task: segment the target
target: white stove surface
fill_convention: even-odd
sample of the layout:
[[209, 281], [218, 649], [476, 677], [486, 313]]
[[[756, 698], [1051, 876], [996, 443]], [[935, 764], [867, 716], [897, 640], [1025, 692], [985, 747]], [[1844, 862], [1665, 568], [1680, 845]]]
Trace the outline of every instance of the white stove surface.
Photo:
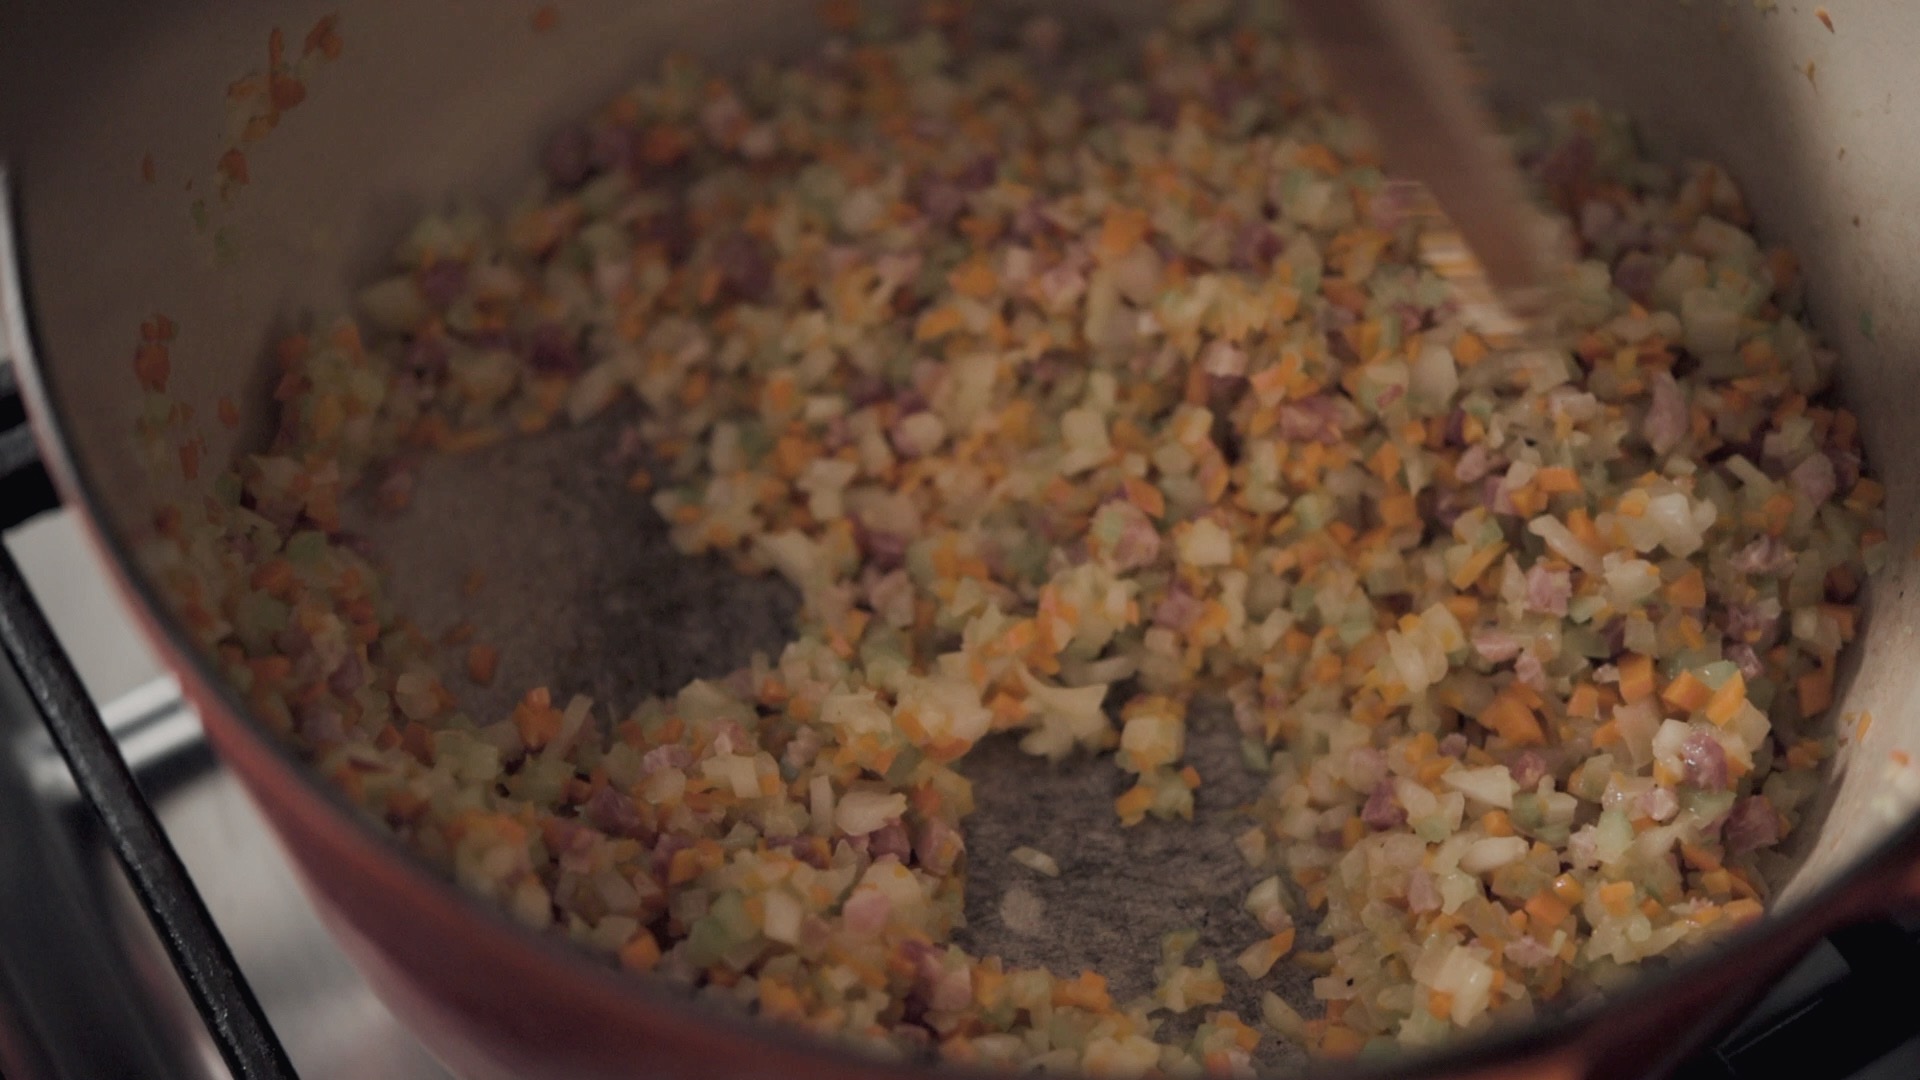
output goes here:
[[[168, 832], [303, 1080], [446, 1080], [450, 1077], [395, 1020], [333, 943], [297, 882], [282, 852], [234, 778], [208, 756], [188, 749], [203, 740], [198, 720], [180, 701], [176, 686], [141, 639], [101, 564], [68, 511], [42, 517], [5, 536], [8, 545], [134, 767], [140, 772]], [[155, 980], [174, 990], [174, 1000], [162, 1004], [199, 1046], [197, 1079], [228, 1076], [178, 984]], [[116, 866], [106, 876], [119, 884], [128, 937], [151, 948], [150, 956], [132, 958], [140, 969], [165, 968], [166, 960]], [[141, 767], [165, 759], [171, 762], [162, 779]]]

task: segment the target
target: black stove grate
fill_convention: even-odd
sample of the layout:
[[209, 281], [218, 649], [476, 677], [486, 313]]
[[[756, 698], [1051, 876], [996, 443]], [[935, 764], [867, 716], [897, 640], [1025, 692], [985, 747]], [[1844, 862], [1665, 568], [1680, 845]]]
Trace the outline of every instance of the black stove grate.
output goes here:
[[1826, 941], [1844, 969], [1814, 989], [1791, 994], [1770, 1011], [1767, 1007], [1676, 1073], [1674, 1080], [1813, 1080], [1832, 1077], [1908, 1077], [1913, 1067], [1885, 1060], [1920, 1036], [1920, 1015], [1915, 1012], [1911, 989], [1914, 973], [1920, 970], [1920, 938], [1913, 927], [1890, 922], [1874, 922], [1846, 928], [1831, 934]]
[[31, 696], [88, 805], [97, 815], [106, 837], [216, 1046], [237, 1080], [293, 1080], [295, 1071], [223, 937], [65, 653], [10, 554], [0, 547], [0, 643]]

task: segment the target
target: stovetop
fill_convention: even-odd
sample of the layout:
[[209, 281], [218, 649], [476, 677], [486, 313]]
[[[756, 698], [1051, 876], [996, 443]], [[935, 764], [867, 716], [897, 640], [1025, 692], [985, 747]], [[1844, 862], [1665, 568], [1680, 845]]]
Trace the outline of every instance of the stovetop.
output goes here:
[[[171, 680], [140, 639], [68, 514], [39, 517], [6, 538], [190, 874], [294, 1067], [305, 1080], [446, 1080], [450, 1076], [396, 1022], [329, 938], [274, 839], [234, 778], [215, 761]], [[0, 663], [0, 735], [9, 751], [0, 765], [0, 851], [0, 909], [10, 924], [0, 950], [0, 1066], [11, 1080], [75, 1080], [114, 1077], [201, 1079], [230, 1076], [63, 762], [7, 666]], [[39, 1044], [24, 1054], [31, 1071], [13, 1074], [22, 1041]]]
[[[174, 684], [144, 645], [69, 513], [37, 517], [4, 537], [198, 890], [292, 1067], [304, 1080], [448, 1080], [449, 1075], [394, 1019], [332, 942], [267, 828], [232, 777], [213, 758]], [[0, 1072], [13, 1080], [91, 1080], [108, 1077], [223, 1078], [232, 1075], [61, 755], [12, 666], [0, 666], [0, 894]], [[1911, 1008], [1911, 977], [1920, 970], [1920, 925], [1876, 924], [1833, 936], [1783, 979], [1742, 1025], [1680, 1070], [1680, 1080], [1909, 1080], [1920, 1075], [1920, 1013]]]

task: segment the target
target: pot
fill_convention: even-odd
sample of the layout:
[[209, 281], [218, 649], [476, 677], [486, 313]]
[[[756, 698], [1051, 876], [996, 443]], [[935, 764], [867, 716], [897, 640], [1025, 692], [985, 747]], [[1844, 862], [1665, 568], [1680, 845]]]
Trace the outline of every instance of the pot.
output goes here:
[[[260, 725], [190, 644], [133, 557], [161, 492], [139, 465], [129, 432], [142, 402], [125, 365], [143, 319], [165, 311], [191, 340], [169, 390], [209, 416], [221, 398], [244, 403], [235, 429], [212, 428], [205, 456], [218, 462], [268, 436], [267, 348], [299, 310], [341, 310], [396, 235], [451, 190], [496, 200], [509, 194], [548, 134], [673, 49], [716, 61], [799, 51], [817, 34], [810, 3], [571, 0], [545, 14], [530, 5], [287, 0], [246, 5], [15, 1], [0, 16], [0, 154], [15, 194], [15, 226], [0, 236], [0, 340], [19, 371], [41, 455], [65, 502], [83, 515], [155, 646], [173, 667], [215, 746], [274, 826], [327, 919], [391, 1005], [453, 1069], [467, 1076], [900, 1076], [909, 1071], [703, 1007], [646, 980], [619, 975], [463, 894], [364, 821]], [[1840, 3], [1825, 21], [1800, 11], [1650, 0], [1572, 0], [1547, 6], [1464, 0], [1451, 6], [1504, 106], [1519, 114], [1548, 101], [1585, 96], [1628, 111], [1662, 153], [1720, 160], [1744, 183], [1764, 235], [1801, 255], [1815, 321], [1843, 355], [1842, 394], [1860, 417], [1869, 459], [1887, 488], [1893, 563], [1872, 584], [1872, 611], [1836, 711], [1876, 718], [1837, 760], [1817, 826], [1803, 829], [1798, 866], [1765, 919], [1721, 948], [1645, 975], [1604, 1001], [1427, 1053], [1338, 1070], [1353, 1075], [1559, 1078], [1655, 1074], [1750, 1002], [1806, 946], [1843, 923], [1904, 908], [1920, 895], [1920, 829], [1899, 755], [1920, 753], [1920, 592], [1910, 551], [1920, 533], [1920, 457], [1901, 436], [1916, 390], [1920, 311], [1906, 293], [1920, 284], [1920, 200], [1909, 180], [1920, 146], [1920, 114], [1904, 64], [1920, 42], [1920, 8]], [[227, 155], [238, 132], [222, 94], [230, 79], [264, 66], [275, 27], [288, 54], [331, 50], [326, 27], [344, 43], [237, 166]], [[1055, 6], [1070, 19], [1124, 31], [1151, 16], [1156, 4], [1115, 1]]]

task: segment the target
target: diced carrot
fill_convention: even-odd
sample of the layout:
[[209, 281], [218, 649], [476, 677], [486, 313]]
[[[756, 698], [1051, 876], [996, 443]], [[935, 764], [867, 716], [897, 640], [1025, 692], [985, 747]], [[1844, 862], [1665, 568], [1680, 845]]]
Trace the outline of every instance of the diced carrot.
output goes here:
[[1800, 676], [1796, 683], [1799, 707], [1803, 716], [1812, 717], [1828, 708], [1832, 704], [1834, 684], [1832, 668], [1821, 667]]
[[1113, 259], [1125, 256], [1144, 240], [1150, 230], [1150, 221], [1145, 211], [1121, 206], [1112, 206], [1107, 212], [1096, 240], [1096, 251], [1102, 258]]
[[1366, 827], [1359, 817], [1350, 817], [1344, 822], [1342, 828], [1342, 848], [1349, 849], [1355, 847], [1366, 834]]
[[984, 256], [977, 256], [964, 262], [948, 275], [948, 283], [957, 293], [977, 299], [987, 299], [1000, 290], [1000, 280]]
[[1412, 494], [1401, 492], [1380, 498], [1378, 505], [1381, 522], [1390, 528], [1402, 528], [1410, 526], [1418, 522], [1421, 518]]
[[996, 1007], [1003, 999], [1006, 986], [1006, 975], [998, 966], [998, 960], [991, 963], [975, 963], [972, 972], [974, 1000], [983, 1007], [990, 1010]]
[[1816, 766], [1826, 755], [1825, 747], [1817, 740], [1802, 740], [1788, 749], [1784, 756], [1789, 767], [1797, 769], [1810, 769]]
[[1470, 595], [1454, 594], [1442, 601], [1444, 607], [1466, 626], [1477, 620], [1480, 609], [1480, 600]]
[[1620, 673], [1619, 684], [1622, 699], [1630, 705], [1652, 696], [1656, 690], [1653, 661], [1651, 657], [1640, 654], [1630, 654], [1619, 662], [1618, 667]]
[[1852, 449], [1858, 432], [1858, 418], [1846, 408], [1835, 409], [1832, 422], [1834, 440], [1842, 449]]
[[1696, 926], [1701, 927], [1710, 926], [1724, 916], [1726, 910], [1716, 905], [1709, 904], [1694, 909], [1686, 915], [1687, 921]]
[[1706, 684], [1690, 672], [1683, 672], [1672, 681], [1661, 694], [1661, 700], [1670, 706], [1683, 712], [1691, 713], [1704, 708], [1712, 698], [1713, 692]]
[[1598, 550], [1604, 549], [1607, 545], [1600, 535], [1590, 516], [1585, 509], [1574, 509], [1567, 514], [1566, 524], [1569, 530], [1574, 536], [1589, 547]]
[[1165, 512], [1164, 497], [1160, 489], [1148, 481], [1137, 478], [1129, 478], [1124, 485], [1128, 501], [1143, 512], [1156, 519], [1162, 517]]
[[1604, 884], [1597, 892], [1603, 906], [1610, 914], [1623, 915], [1628, 913], [1635, 888], [1631, 882], [1621, 881]]
[[1711, 871], [1721, 867], [1720, 859], [1710, 851], [1692, 844], [1682, 843], [1680, 848], [1682, 860], [1691, 868], [1702, 871]]
[[1055, 980], [1052, 993], [1052, 1003], [1057, 1006], [1071, 1006], [1098, 1012], [1111, 1009], [1112, 1003], [1107, 984], [1103, 977], [1092, 971], [1083, 971], [1075, 980]]
[[1416, 763], [1429, 759], [1437, 753], [1438, 739], [1430, 732], [1418, 732], [1404, 743], [1404, 750], [1409, 761]]
[[[1264, 368], [1249, 376], [1248, 383], [1255, 399], [1263, 405], [1270, 407], [1277, 404], [1285, 398], [1288, 375], [1284, 359], [1280, 365]], [[1271, 416], [1275, 415], [1264, 409], [1261, 415]]]
[[1700, 608], [1706, 606], [1707, 596], [1704, 578], [1699, 569], [1695, 568], [1665, 587], [1665, 595], [1670, 602], [1682, 608]]
[[1585, 889], [1578, 881], [1569, 874], [1562, 874], [1553, 881], [1550, 887], [1554, 895], [1568, 905], [1580, 903], [1584, 899]]
[[701, 870], [701, 860], [698, 852], [690, 847], [675, 852], [670, 859], [667, 876], [669, 885], [683, 884], [698, 877]]
[[1341, 162], [1333, 150], [1323, 143], [1311, 143], [1297, 149], [1294, 160], [1301, 167], [1311, 169], [1329, 175], [1334, 175], [1342, 171]]
[[543, 747], [559, 734], [562, 721], [562, 713], [551, 705], [549, 693], [545, 688], [537, 688], [528, 692], [514, 711], [511, 718], [523, 741], [528, 748], [537, 750]]
[[1784, 492], [1777, 492], [1762, 503], [1761, 511], [1766, 529], [1769, 535], [1778, 536], [1785, 532], [1794, 508], [1794, 501], [1791, 495]]
[[1480, 337], [1470, 332], [1463, 332], [1453, 345], [1454, 360], [1463, 366], [1471, 367], [1476, 365], [1489, 354], [1488, 346]]
[[1453, 994], [1442, 991], [1429, 991], [1427, 998], [1427, 1009], [1430, 1014], [1437, 1018], [1445, 1019], [1450, 1015], [1453, 1007]]
[[1599, 713], [1599, 690], [1591, 684], [1581, 684], [1574, 689], [1568, 700], [1567, 712], [1570, 716], [1598, 718]]
[[1722, 907], [1723, 916], [1737, 926], [1760, 918], [1765, 911], [1758, 899], [1744, 898], [1729, 902]]
[[467, 671], [471, 680], [482, 686], [491, 685], [497, 673], [499, 661], [499, 653], [497, 648], [486, 644], [475, 644], [469, 649], [466, 659]]
[[251, 575], [249, 583], [252, 588], [276, 595], [296, 582], [296, 576], [291, 564], [285, 559], [276, 557], [263, 562]]
[[804, 1018], [806, 1014], [805, 1002], [797, 991], [780, 980], [764, 978], [759, 981], [759, 1005], [762, 1012], [768, 1016], [782, 1019], [797, 1020]]
[[1728, 867], [1724, 869], [1728, 873], [1733, 894], [1737, 897], [1759, 900], [1760, 894], [1749, 878], [1746, 871], [1736, 867]]
[[1402, 463], [1402, 456], [1397, 446], [1391, 440], [1384, 443], [1368, 458], [1368, 469], [1382, 479], [1390, 479], [1399, 473]]
[[257, 683], [276, 683], [286, 679], [292, 674], [292, 662], [287, 656], [271, 655], [255, 659], [249, 662]]
[[1481, 713], [1480, 723], [1496, 732], [1512, 746], [1535, 746], [1545, 744], [1545, 733], [1532, 709], [1510, 687], [1499, 694]]
[[1532, 481], [1508, 493], [1509, 500], [1517, 513], [1524, 519], [1537, 516], [1545, 510], [1548, 496]]
[[965, 322], [959, 310], [950, 306], [940, 306], [927, 311], [920, 317], [915, 330], [915, 340], [921, 342], [936, 340], [961, 329]]
[[1133, 787], [1115, 800], [1116, 811], [1124, 825], [1137, 824], [1144, 819], [1147, 810], [1153, 803], [1153, 792], [1143, 784]]
[[642, 929], [618, 951], [621, 965], [631, 970], [650, 971], [658, 963], [662, 954], [658, 943], [649, 931]]
[[1333, 1025], [1328, 1027], [1322, 1036], [1319, 1049], [1323, 1055], [1332, 1058], [1343, 1058], [1357, 1056], [1365, 1045], [1365, 1039], [1360, 1033], [1351, 1028], [1338, 1025]]
[[1703, 871], [1700, 876], [1701, 887], [1711, 896], [1718, 897], [1732, 896], [1733, 879], [1730, 873], [1723, 867], [1716, 866], [1712, 869]]
[[1736, 671], [1715, 691], [1705, 707], [1707, 718], [1717, 725], [1724, 726], [1736, 716], [1746, 701], [1746, 687], [1744, 677]]
[[1457, 589], [1467, 589], [1506, 551], [1505, 542], [1496, 541], [1473, 555], [1457, 570], [1450, 577], [1450, 581]]
[[1580, 484], [1577, 474], [1570, 468], [1559, 466], [1538, 469], [1533, 482], [1542, 491], [1549, 494], [1571, 493], [1580, 490]]
[[1333, 685], [1338, 683], [1344, 666], [1340, 656], [1329, 653], [1315, 659], [1309, 670], [1309, 675], [1312, 680], [1322, 685]]

